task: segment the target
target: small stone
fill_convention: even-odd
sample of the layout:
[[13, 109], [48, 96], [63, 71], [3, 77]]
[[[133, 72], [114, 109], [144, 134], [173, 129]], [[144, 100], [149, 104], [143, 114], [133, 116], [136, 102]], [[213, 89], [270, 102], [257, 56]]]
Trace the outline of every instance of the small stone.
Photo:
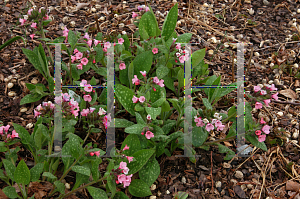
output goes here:
[[37, 84], [38, 82], [38, 77], [37, 79], [36, 77], [32, 79], [31, 82], [33, 84]]
[[156, 199], [156, 196], [150, 196], [150, 199]]
[[76, 25], [75, 21], [71, 21], [70, 23], [71, 27], [75, 27], [75, 23]]
[[184, 184], [186, 184], [186, 179], [183, 175], [181, 182]]
[[223, 164], [223, 168], [227, 169], [230, 168], [231, 168], [231, 164], [224, 162]]
[[247, 184], [247, 188], [249, 189], [253, 189], [254, 186], [251, 184]]
[[26, 125], [26, 128], [30, 129], [34, 126], [32, 125], [34, 124], [30, 123]]
[[295, 129], [294, 133], [293, 134], [293, 138], [296, 139], [299, 137], [299, 130]]
[[22, 112], [26, 112], [27, 110], [27, 108], [25, 107], [21, 107], [20, 110], [21, 114]]
[[155, 190], [156, 189], [156, 185], [154, 184], [152, 184], [150, 188], [151, 190]]
[[159, 197], [160, 197], [162, 193], [159, 191], [157, 193], [158, 198]]
[[234, 179], [231, 179], [230, 182], [234, 184], [234, 187], [238, 182], [238, 181]]
[[246, 184], [242, 184], [241, 187], [242, 190], [246, 192], [247, 191], [247, 187]]
[[298, 10], [297, 8], [297, 12], [299, 15], [300, 11], [300, 7]]
[[170, 192], [168, 189], [166, 192], [167, 195], [171, 193]]
[[283, 112], [279, 112], [277, 113], [279, 116], [283, 116]]
[[17, 95], [16, 94], [15, 91], [10, 91], [8, 94], [9, 97], [13, 97]]
[[103, 17], [100, 17], [100, 20], [103, 21], [105, 20], [105, 17], [101, 16]]
[[243, 173], [240, 171], [236, 171], [235, 176], [236, 178], [241, 179], [243, 178]]
[[209, 50], [208, 53], [209, 55], [213, 55], [214, 51], [213, 50]]
[[96, 8], [91, 8], [92, 13], [93, 12], [96, 12]]
[[248, 11], [250, 15], [253, 15], [254, 13], [254, 11], [251, 7]]
[[255, 56], [259, 56], [261, 55], [257, 52], [255, 52], [254, 54]]
[[11, 88], [15, 85], [12, 83], [8, 83], [7, 87], [10, 88]]
[[70, 189], [70, 184], [69, 183], [65, 183], [65, 185], [66, 189]]
[[222, 185], [221, 181], [217, 181], [216, 184], [216, 188], [222, 187], [220, 186]]

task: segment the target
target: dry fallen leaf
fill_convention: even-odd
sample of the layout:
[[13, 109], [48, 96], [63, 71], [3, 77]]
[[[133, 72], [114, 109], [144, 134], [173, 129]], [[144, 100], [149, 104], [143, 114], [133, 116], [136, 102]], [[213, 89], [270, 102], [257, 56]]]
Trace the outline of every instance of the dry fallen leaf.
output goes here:
[[279, 92], [279, 93], [285, 96], [286, 97], [290, 98], [294, 100], [297, 99], [297, 95], [293, 90], [289, 89], [286, 89]]

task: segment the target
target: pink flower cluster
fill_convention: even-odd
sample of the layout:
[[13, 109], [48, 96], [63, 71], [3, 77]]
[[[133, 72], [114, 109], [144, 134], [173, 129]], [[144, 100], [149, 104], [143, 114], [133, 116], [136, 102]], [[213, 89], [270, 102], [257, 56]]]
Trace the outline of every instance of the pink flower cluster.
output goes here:
[[89, 153], [91, 157], [92, 156], [96, 155], [98, 158], [100, 155], [100, 151], [95, 151], [97, 152], [91, 152]]
[[161, 87], [162, 87], [166, 86], [163, 84], [164, 80], [162, 79], [160, 80], [156, 77], [154, 77], [153, 80], [153, 82]]
[[[261, 86], [254, 86], [254, 92], [256, 93], [260, 91], [260, 95], [267, 95], [268, 92], [265, 90], [263, 90], [259, 87]], [[273, 90], [277, 91], [277, 89], [273, 83], [272, 85], [265, 86], [267, 87], [265, 88], [270, 90], [271, 91], [275, 91]], [[257, 109], [261, 109], [262, 107], [262, 103], [258, 102], [255, 103], [255, 108]], [[268, 107], [270, 102], [271, 102], [271, 99], [264, 99], [266, 100], [263, 100], [266, 106]], [[278, 92], [275, 94], [271, 95], [271, 98], [272, 98], [276, 100], [278, 100]]]
[[[145, 137], [148, 139], [152, 139], [150, 138], [154, 137], [154, 134], [150, 131], [147, 131], [145, 135]], [[140, 133], [143, 135], [144, 135], [144, 132]]]
[[138, 6], [138, 10], [141, 11], [149, 12], [148, 11], [150, 10], [149, 7], [148, 7], [144, 5], [140, 5], [142, 6]]
[[111, 119], [110, 113], [104, 117], [103, 122], [103, 123], [105, 127], [106, 130], [109, 125], [110, 125]]
[[125, 189], [125, 187], [130, 185], [131, 181], [131, 176], [132, 178], [133, 174], [127, 176], [124, 174], [128, 174], [129, 170], [128, 166], [127, 168], [127, 163], [125, 162], [121, 162], [119, 167], [117, 171], [122, 171], [123, 174], [117, 175], [118, 180], [116, 180], [116, 184], [123, 183], [124, 187]]
[[144, 98], [146, 97], [142, 96], [139, 98], [138, 98], [135, 96], [134, 95], [132, 99], [133, 103], [137, 103], [138, 101], [142, 103], [144, 103], [146, 99]]
[[[255, 133], [258, 137], [258, 141], [261, 142], [265, 141], [266, 137], [267, 136], [265, 135], [270, 133], [269, 129], [270, 131], [270, 126], [266, 125], [264, 125], [261, 130], [259, 130], [255, 131]], [[264, 118], [261, 118], [260, 123], [261, 124], [266, 124], [266, 122], [262, 119]], [[262, 132], [264, 133], [266, 134], [262, 134]]]
[[[1, 126], [0, 129], [0, 135], [6, 139], [5, 142], [9, 141], [9, 139], [13, 139], [12, 140], [17, 137], [19, 137], [18, 133], [14, 130], [13, 130], [11, 134], [8, 134], [8, 131], [10, 127], [10, 125], [5, 125], [7, 126]], [[5, 134], [3, 132], [4, 130]]]
[[76, 48], [74, 51], [75, 56], [71, 55], [71, 61], [72, 63], [77, 60], [80, 60], [81, 63], [77, 65], [77, 68], [81, 70], [82, 70], [82, 66], [85, 65], [87, 65], [89, 61], [88, 60], [88, 59], [84, 57], [85, 58], [81, 58], [83, 57], [83, 53], [79, 52]]
[[[54, 111], [55, 105], [50, 101], [46, 102], [42, 102], [42, 104], [39, 104], [34, 110], [34, 118], [39, 117], [42, 113], [44, 114], [50, 110], [52, 112], [53, 109]], [[66, 92], [65, 94], [67, 94]]]
[[[189, 56], [188, 52], [185, 52], [187, 51], [181, 49], [181, 44], [179, 43], [176, 44], [176, 49], [180, 51], [176, 53], [176, 57], [179, 58], [180, 63], [184, 63], [185, 60], [186, 62], [189, 58]], [[175, 60], [176, 62], [178, 61], [176, 60]]]
[[[55, 97], [55, 102], [58, 104], [62, 103], [63, 113], [69, 114], [73, 114], [75, 117], [76, 118], [79, 114], [79, 105], [77, 101], [75, 101], [72, 97], [70, 101], [70, 95], [67, 93], [63, 93], [61, 97]], [[35, 117], [40, 115], [42, 110], [46, 109], [44, 108], [46, 107], [41, 107], [41, 105], [40, 105], [35, 109], [37, 109], [37, 113], [35, 113]], [[63, 102], [60, 100], [63, 99]], [[47, 105], [46, 108], [48, 107]]]
[[217, 129], [217, 131], [222, 131], [224, 129], [225, 125], [223, 125], [221, 121], [217, 119], [212, 119], [210, 123], [206, 118], [202, 120], [202, 118], [200, 117], [195, 116], [194, 119], [195, 117], [194, 121], [196, 122], [196, 126], [198, 127], [202, 127], [206, 125], [205, 129], [209, 132], [213, 130], [214, 130], [215, 126]]
[[65, 44], [67, 42], [68, 34], [69, 31], [65, 25], [65, 27], [63, 32], [63, 36], [66, 37], [65, 42], [64, 40]]
[[[96, 92], [92, 89], [94, 88], [89, 84], [87, 84], [87, 81], [83, 79], [80, 84], [81, 87], [84, 87], [84, 90], [87, 92]], [[85, 95], [85, 92], [84, 94], [84, 101], [86, 101], [91, 102], [92, 98], [90, 94]]]
[[126, 66], [124, 62], [123, 62], [119, 64], [119, 69], [122, 70], [126, 69]]

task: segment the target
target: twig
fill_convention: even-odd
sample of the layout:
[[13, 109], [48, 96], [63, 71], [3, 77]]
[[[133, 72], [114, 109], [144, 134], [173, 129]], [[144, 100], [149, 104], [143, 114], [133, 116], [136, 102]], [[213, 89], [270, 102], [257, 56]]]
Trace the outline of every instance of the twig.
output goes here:
[[274, 100], [272, 98], [272, 102], [283, 104], [290, 104], [299, 106], [300, 104], [300, 103], [297, 103], [288, 101], [284, 101]]

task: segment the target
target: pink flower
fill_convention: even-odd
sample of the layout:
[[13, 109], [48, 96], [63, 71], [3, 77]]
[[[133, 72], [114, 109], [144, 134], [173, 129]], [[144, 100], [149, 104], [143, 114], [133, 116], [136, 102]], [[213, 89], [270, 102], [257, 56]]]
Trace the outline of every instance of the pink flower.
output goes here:
[[166, 85], [163, 84], [164, 80], [162, 78], [157, 85], [161, 86], [159, 87], [164, 87]]
[[91, 102], [92, 98], [90, 95], [84, 95], [84, 101], [86, 101]]
[[133, 103], [137, 103], [139, 100], [139, 98], [135, 97], [134, 95], [132, 99]]
[[92, 45], [92, 40], [88, 40], [87, 43], [90, 48]]
[[153, 48], [152, 50], [153, 54], [157, 54], [158, 52], [158, 48]]
[[93, 112], [95, 109], [96, 108], [90, 107], [90, 113], [94, 113]]
[[85, 85], [84, 91], [85, 90], [87, 92], [92, 92], [93, 88], [90, 84], [89, 84]]
[[70, 97], [68, 93], [66, 93], [62, 94], [62, 95], [64, 102], [69, 101], [69, 100]]
[[137, 77], [137, 75], [134, 75], [134, 78], [132, 79], [132, 83], [136, 85], [139, 85], [140, 83], [140, 81]]
[[107, 48], [105, 46], [103, 49], [104, 52], [107, 52]]
[[82, 117], [83, 116], [87, 116], [89, 113], [89, 109], [83, 109], [81, 112]]
[[259, 135], [258, 137], [258, 141], [261, 142], [265, 141], [266, 137], [266, 135], [264, 133], [263, 135]]
[[32, 23], [31, 26], [33, 28], [37, 28], [37, 23]]
[[181, 44], [179, 43], [176, 44], [176, 49], [181, 49]]
[[146, 12], [150, 11], [149, 7], [146, 7], [145, 9], [145, 13]]
[[125, 63], [120, 63], [119, 68], [121, 70], [127, 69], [126, 68], [126, 67]]
[[217, 126], [217, 131], [221, 130], [222, 131], [224, 129], [225, 125], [223, 125], [221, 121], [217, 120], [216, 119], [215, 126], [216, 128]]
[[140, 71], [141, 74], [145, 77], [146, 77], [146, 71]]
[[84, 37], [82, 38], [89, 39], [89, 37], [88, 33], [85, 33]]
[[81, 70], [82, 70], [82, 65], [83, 67], [82, 63], [81, 63], [77, 65], [77, 68]]
[[30, 35], [29, 35], [32, 40], [33, 40], [33, 39], [35, 35], [36, 34], [32, 34]]
[[129, 150], [129, 147], [127, 145], [127, 143], [123, 149], [123, 152], [125, 150]]
[[5, 127], [1, 126], [0, 129], [0, 135], [3, 135], [3, 128]]
[[139, 100], [141, 103], [145, 102], [145, 97], [143, 96], [142, 95], [139, 99]]
[[49, 20], [49, 16], [47, 15], [44, 17], [42, 18], [45, 20]]
[[212, 130], [214, 130], [214, 126], [212, 124], [208, 123], [205, 128], [208, 132]]
[[263, 100], [267, 107], [268, 107], [270, 102], [271, 102], [271, 99], [266, 99], [268, 100]]
[[151, 131], [147, 131], [145, 136], [146, 136], [147, 139], [152, 139], [150, 138], [155, 136], [154, 135]]
[[205, 125], [200, 116], [199, 118], [195, 118], [194, 122], [195, 121], [196, 122], [196, 126], [199, 127], [203, 127]]
[[179, 57], [179, 59], [180, 63], [184, 63], [185, 59], [185, 55], [184, 57], [183, 55]]
[[106, 42], [104, 45], [105, 48], [110, 48], [111, 47], [111, 43], [110, 42]]
[[121, 162], [119, 168], [120, 169], [122, 169], [122, 173], [127, 174], [128, 174], [129, 168], [127, 167], [127, 163], [125, 162]]
[[270, 132], [269, 133], [270, 127], [271, 126], [266, 125], [264, 126], [263, 126], [262, 130], [265, 134], [269, 134]]
[[126, 181], [126, 175], [124, 174], [122, 174], [118, 176], [118, 181], [119, 183], [123, 183], [123, 181]]
[[90, 152], [90, 154], [89, 152], [90, 156], [94, 156], [94, 152]]
[[38, 117], [41, 113], [35, 110], [34, 111], [34, 118]]
[[260, 95], [266, 95], [268, 93], [264, 90], [261, 90]]
[[134, 12], [132, 12], [132, 18], [134, 18], [138, 16], [139, 15]]
[[133, 160], [133, 157], [127, 156], [125, 157], [128, 159], [129, 163]]
[[86, 65], [88, 64], [88, 59], [87, 58], [83, 58], [81, 61], [81, 64]]
[[100, 116], [105, 114], [106, 112], [103, 108], [99, 108], [99, 112], [98, 113]]
[[261, 90], [260, 86], [254, 86], [254, 92], [257, 92]]
[[24, 25], [24, 24], [26, 21], [26, 19], [21, 19], [20, 17], [19, 22], [22, 24], [20, 25]]
[[270, 91], [276, 90], [277, 91], [278, 90], [273, 83], [270, 88], [269, 87]]
[[98, 157], [100, 156], [100, 151], [96, 151], [96, 152], [93, 153]]
[[83, 79], [80, 84], [81, 87], [86, 87], [84, 86], [88, 85], [86, 80]]
[[147, 120], [151, 120], [151, 115], [148, 114], [147, 116]]
[[154, 83], [157, 84], [159, 83], [159, 79], [156, 77], [154, 77], [153, 80]]
[[261, 118], [260, 123], [261, 124], [266, 124], [266, 122], [262, 119], [264, 118]]
[[142, 132], [141, 135], [144, 135], [144, 132]]
[[27, 13], [29, 15], [31, 15], [31, 13], [33, 10], [34, 9], [29, 9]]
[[131, 182], [131, 178], [133, 174], [132, 174], [128, 176], [126, 176], [126, 181], [123, 181], [124, 188], [127, 186], [129, 186]]
[[123, 38], [119, 38], [118, 40], [118, 44], [123, 44], [124, 40]]
[[11, 138], [19, 137], [18, 133], [14, 130], [12, 132]]
[[7, 136], [7, 138], [8, 140], [11, 136], [9, 133]]
[[94, 45], [96, 46], [101, 42], [95, 39], [94, 40]]
[[261, 135], [261, 131], [260, 130], [256, 130], [255, 133], [257, 136]]
[[260, 102], [256, 102], [255, 105], [256, 110], [257, 109], [261, 109], [262, 108], [262, 104]]
[[79, 52], [78, 52], [75, 54], [76, 58], [77, 59], [81, 59], [83, 57], [83, 53]]
[[71, 55], [71, 60], [72, 64], [76, 59], [76, 56]]
[[[66, 26], [63, 32], [63, 36], [68, 37], [68, 34], [69, 30], [67, 28]], [[67, 40], [67, 39], [66, 38], [66, 40]]]
[[156, 91], [156, 88], [153, 87], [153, 91]]
[[276, 100], [278, 100], [278, 91], [277, 93], [272, 95], [271, 97]]
[[181, 54], [178, 52], [176, 53], [176, 57], [180, 57]]
[[78, 53], [79, 52], [77, 48], [74, 50], [74, 54]]
[[6, 134], [7, 134], [10, 127], [10, 125], [7, 125], [3, 127]]

